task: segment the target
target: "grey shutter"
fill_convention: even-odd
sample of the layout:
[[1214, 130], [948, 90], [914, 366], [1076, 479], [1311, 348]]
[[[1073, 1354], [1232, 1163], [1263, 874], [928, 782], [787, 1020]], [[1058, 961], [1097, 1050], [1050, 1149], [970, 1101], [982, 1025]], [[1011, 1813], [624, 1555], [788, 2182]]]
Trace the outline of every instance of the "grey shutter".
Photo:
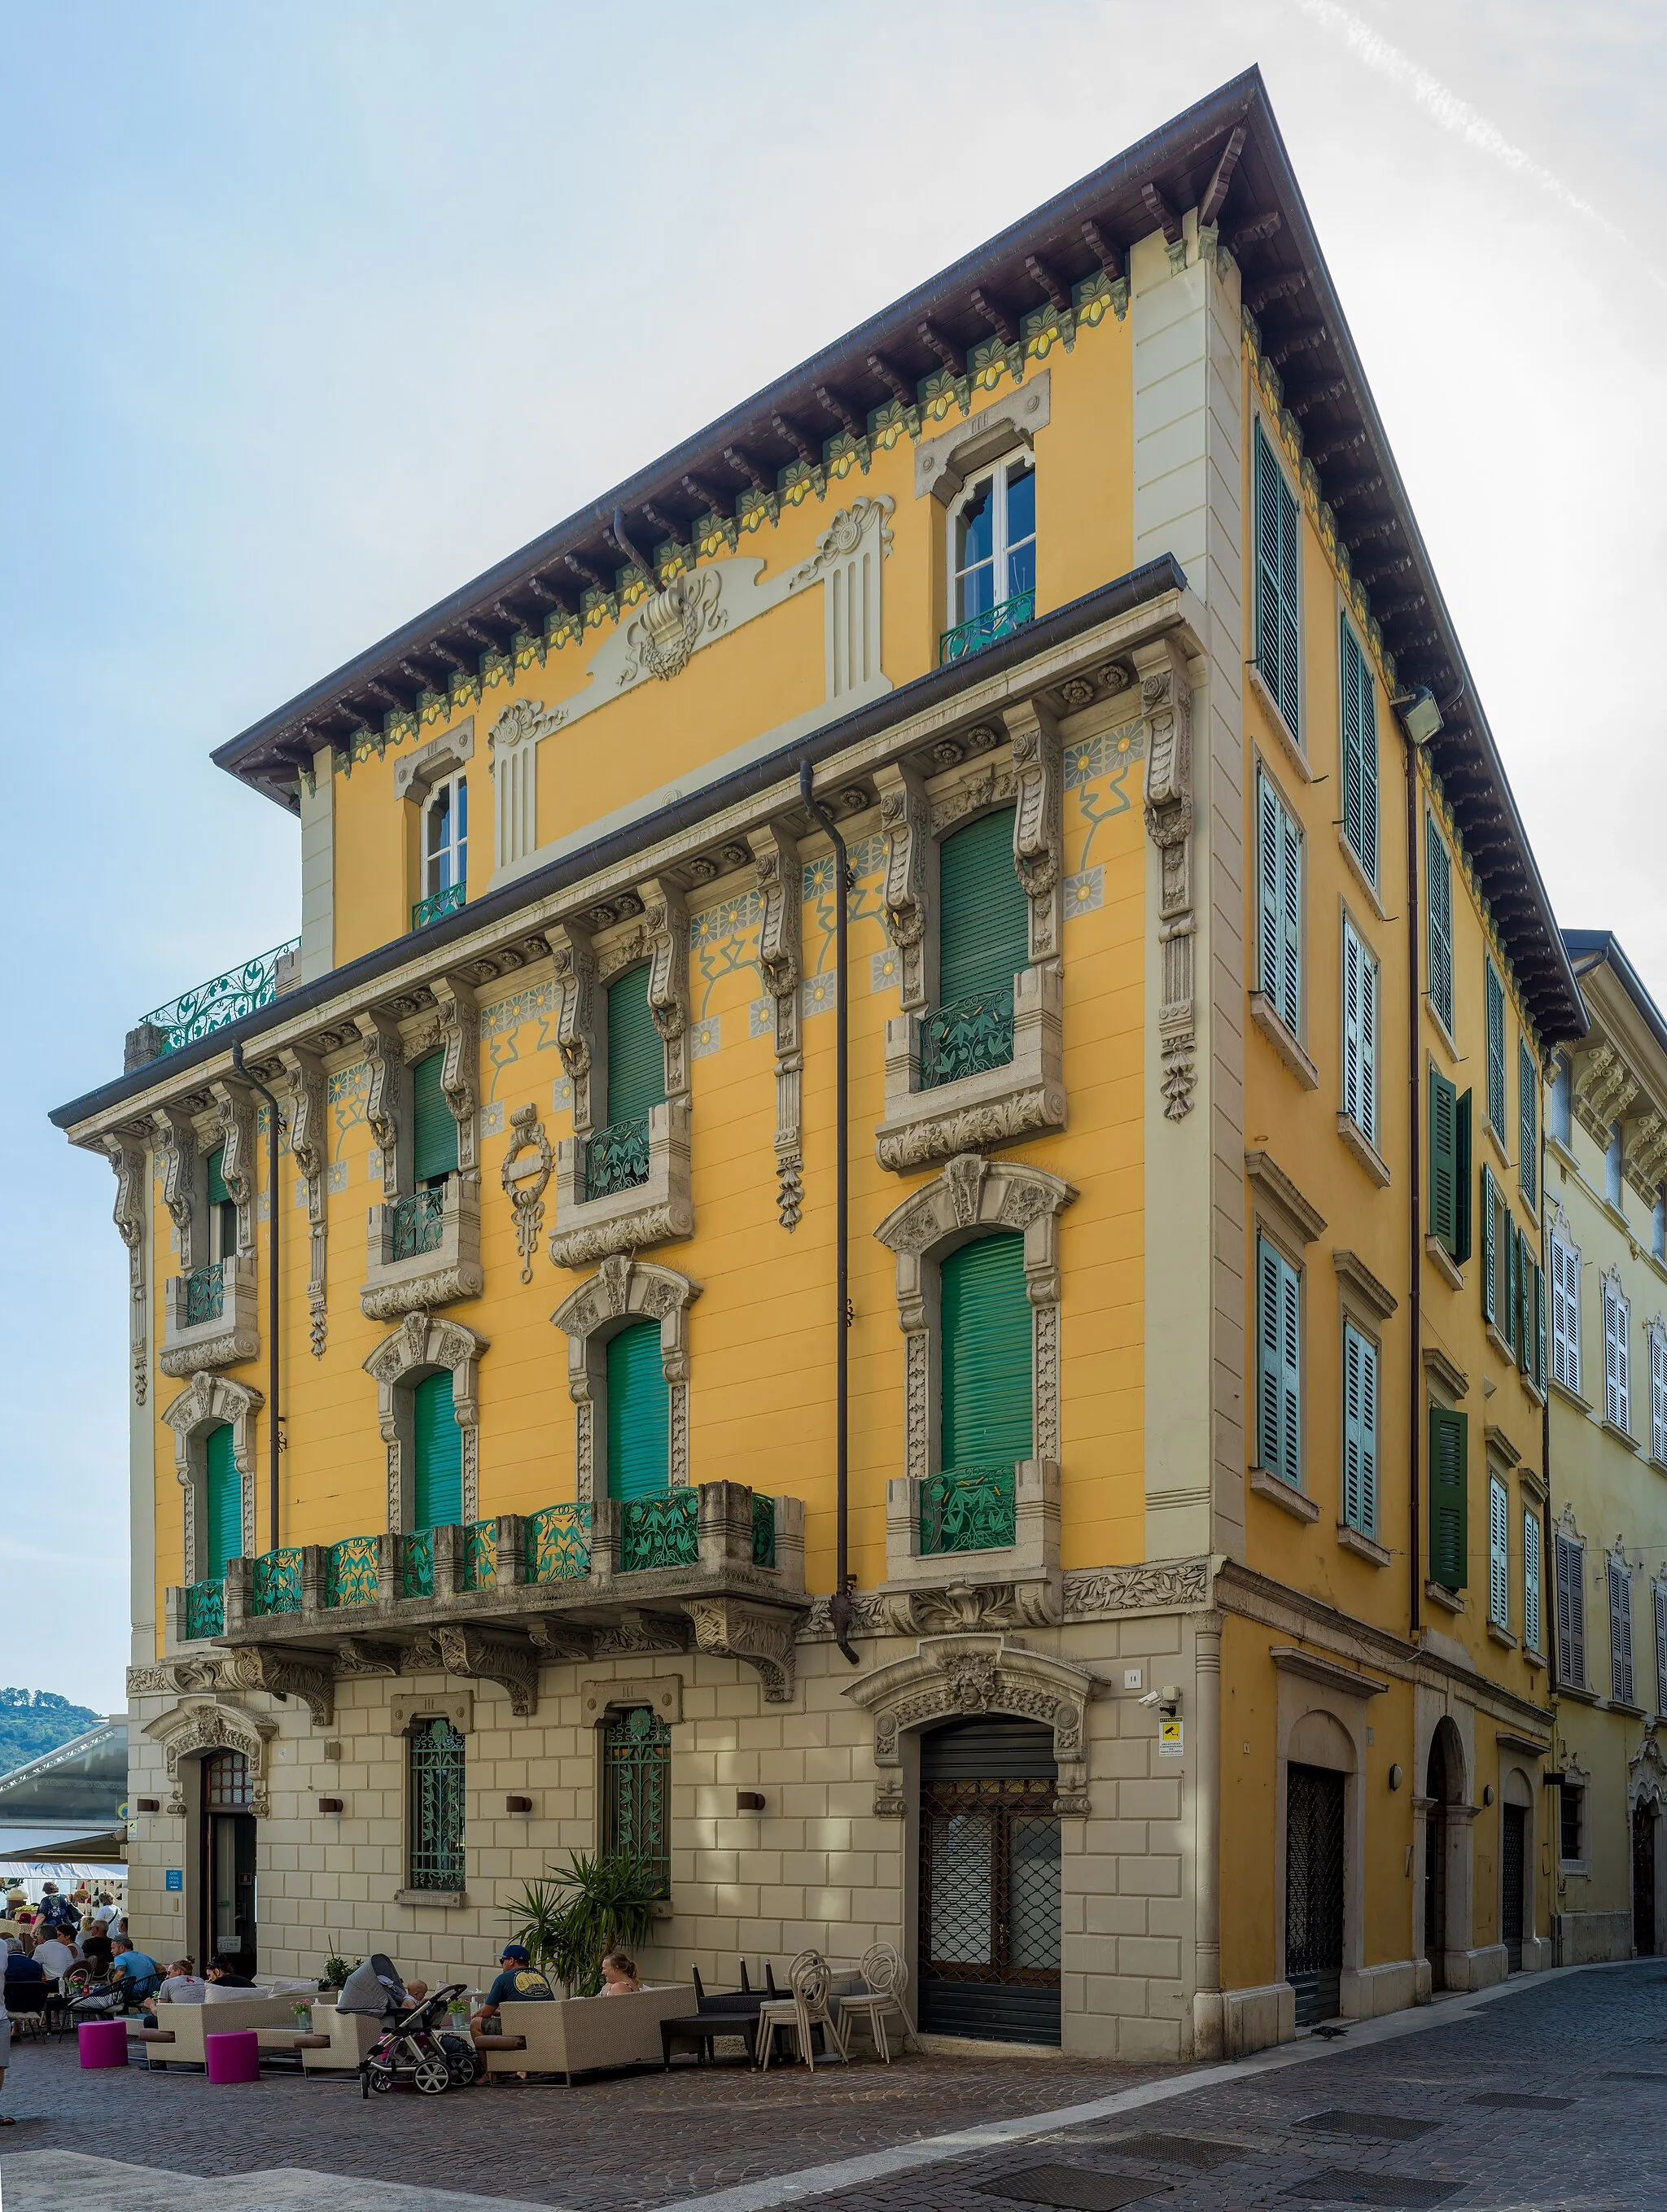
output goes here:
[[1658, 1583], [1653, 1587], [1653, 1595], [1657, 1682], [1656, 1710], [1658, 1715], [1667, 1714], [1667, 1588]]
[[1582, 1688], [1585, 1684], [1583, 1567], [1584, 1547], [1559, 1533], [1554, 1539], [1559, 1676], [1561, 1680]]
[[1653, 1325], [1648, 1332], [1651, 1406], [1651, 1454], [1658, 1463], [1667, 1464], [1667, 1341], [1659, 1328]]
[[1270, 443], [1258, 422], [1254, 442], [1256, 545], [1256, 660], [1262, 677], [1293, 734], [1299, 739], [1299, 677], [1300, 613], [1299, 599], [1299, 508]]
[[1516, 1352], [1516, 1335], [1518, 1310], [1518, 1241], [1517, 1224], [1507, 1212], [1505, 1219], [1505, 1291], [1502, 1331], [1513, 1358]]
[[1607, 1563], [1611, 1633], [1611, 1696], [1615, 1701], [1629, 1705], [1634, 1703], [1632, 1656], [1630, 1573], [1613, 1559]]

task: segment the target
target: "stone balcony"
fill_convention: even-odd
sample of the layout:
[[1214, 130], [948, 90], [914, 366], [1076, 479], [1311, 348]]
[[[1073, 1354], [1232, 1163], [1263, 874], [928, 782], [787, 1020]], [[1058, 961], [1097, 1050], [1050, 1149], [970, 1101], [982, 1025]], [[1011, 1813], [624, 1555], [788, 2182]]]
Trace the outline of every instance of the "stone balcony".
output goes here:
[[805, 1611], [803, 1504], [720, 1480], [625, 1503], [607, 1499], [423, 1531], [349, 1538], [335, 1545], [296, 1547], [229, 1563], [216, 1609], [211, 1585], [167, 1592], [167, 1655], [231, 1647], [248, 1686], [301, 1693], [318, 1713], [329, 1706], [336, 1677], [441, 1670], [503, 1684], [517, 1715], [535, 1711], [542, 1663], [636, 1652], [698, 1650], [747, 1660], [762, 1675], [768, 1699], [792, 1697], [795, 1630]]
[[391, 1322], [416, 1310], [429, 1311], [452, 1302], [479, 1297], [484, 1286], [480, 1258], [480, 1196], [478, 1171], [469, 1170], [451, 1173], [441, 1186], [386, 1200], [368, 1209], [368, 1279], [361, 1292], [362, 1310], [371, 1319]]
[[257, 1263], [252, 1255], [241, 1255], [166, 1279], [163, 1285], [164, 1329], [159, 1364], [168, 1376], [183, 1379], [200, 1371], [233, 1365], [256, 1358], [259, 1350]]

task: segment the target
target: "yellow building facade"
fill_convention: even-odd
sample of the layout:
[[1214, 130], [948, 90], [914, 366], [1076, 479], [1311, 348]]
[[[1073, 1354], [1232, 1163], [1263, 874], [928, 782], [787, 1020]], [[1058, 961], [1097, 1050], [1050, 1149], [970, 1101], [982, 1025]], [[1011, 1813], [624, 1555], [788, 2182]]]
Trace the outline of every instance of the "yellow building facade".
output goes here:
[[[1236, 82], [225, 747], [216, 760], [300, 821], [300, 939], [139, 1024], [123, 1077], [53, 1117], [113, 1164], [132, 1295], [134, 1913], [141, 1937], [298, 1973], [368, 1949], [473, 1979], [497, 1954], [517, 1889], [567, 1850], [631, 1847], [662, 1871], [655, 1974], [893, 1942], [928, 2032], [1134, 2058], [1237, 2051], [1542, 1962], [1556, 1898], [1539, 1781], [1554, 1725], [1525, 1528], [1546, 1503], [1539, 1183], [1520, 1174], [1516, 1086], [1585, 1021], [1561, 941], [1256, 76]], [[1511, 1104], [1475, 1083], [1498, 1032]], [[1508, 1590], [1489, 1583], [1503, 1490]]]

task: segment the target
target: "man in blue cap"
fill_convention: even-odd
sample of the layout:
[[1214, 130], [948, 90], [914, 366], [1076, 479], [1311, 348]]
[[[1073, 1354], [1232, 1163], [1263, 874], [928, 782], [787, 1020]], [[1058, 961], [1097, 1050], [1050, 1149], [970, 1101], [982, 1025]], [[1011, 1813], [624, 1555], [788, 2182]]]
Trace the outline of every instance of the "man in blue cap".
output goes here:
[[531, 1966], [528, 1948], [515, 1942], [504, 1946], [500, 1960], [501, 1970], [487, 1992], [482, 2007], [471, 2017], [470, 2029], [496, 2032], [485, 2028], [489, 2021], [496, 2022], [499, 2005], [507, 2001], [529, 2002], [553, 2001], [553, 1992], [546, 1976]]

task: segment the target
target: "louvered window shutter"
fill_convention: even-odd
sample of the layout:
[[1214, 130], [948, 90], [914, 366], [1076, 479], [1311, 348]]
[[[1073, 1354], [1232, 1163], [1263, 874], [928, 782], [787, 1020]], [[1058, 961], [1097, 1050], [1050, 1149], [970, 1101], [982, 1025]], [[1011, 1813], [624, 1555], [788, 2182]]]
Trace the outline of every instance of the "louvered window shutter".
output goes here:
[[1486, 1042], [1487, 1048], [1487, 1112], [1492, 1128], [1504, 1140], [1506, 1089], [1505, 995], [1502, 981], [1491, 959], [1488, 960], [1485, 969]]
[[1462, 1267], [1471, 1258], [1473, 1224], [1473, 1118], [1472, 1093], [1468, 1091], [1457, 1097], [1455, 1113], [1455, 1237], [1451, 1249], [1454, 1261]]
[[1523, 1194], [1530, 1206], [1537, 1206], [1537, 1176], [1539, 1139], [1539, 1073], [1535, 1054], [1525, 1039], [1519, 1041], [1518, 1067], [1519, 1100], [1519, 1180]]
[[1502, 1332], [1514, 1358], [1518, 1305], [1518, 1235], [1515, 1220], [1506, 1212], [1504, 1218], [1506, 1261], [1503, 1310], [1501, 1316]]
[[1534, 1363], [1534, 1278], [1536, 1267], [1531, 1257], [1530, 1239], [1525, 1232], [1518, 1231], [1518, 1252], [1517, 1356], [1519, 1370], [1525, 1378], [1531, 1375]]
[[412, 1487], [413, 1527], [419, 1530], [462, 1522], [462, 1435], [455, 1417], [453, 1374], [443, 1371], [423, 1377], [412, 1392], [414, 1477]]
[[1659, 1328], [1652, 1328], [1649, 1337], [1652, 1424], [1652, 1455], [1659, 1463], [1667, 1464], [1667, 1341]]
[[1617, 1427], [1629, 1429], [1627, 1359], [1628, 1310], [1627, 1302], [1606, 1282], [1603, 1287], [1605, 1343], [1605, 1410], [1607, 1418]]
[[418, 1185], [436, 1180], [458, 1170], [458, 1126], [441, 1085], [445, 1054], [437, 1051], [414, 1063], [411, 1071], [413, 1108], [413, 1176]]
[[1258, 1458], [1262, 1468], [1298, 1488], [1301, 1485], [1300, 1279], [1281, 1253], [1264, 1238], [1258, 1243]]
[[1489, 1618], [1498, 1627], [1509, 1628], [1509, 1568], [1508, 1548], [1509, 1504], [1506, 1486], [1495, 1476], [1489, 1479]]
[[1482, 1309], [1485, 1320], [1497, 1327], [1500, 1316], [1498, 1269], [1497, 1206], [1494, 1179], [1490, 1168], [1485, 1161], [1481, 1170], [1481, 1284]]
[[1541, 1553], [1541, 1530], [1537, 1516], [1532, 1509], [1525, 1509], [1524, 1517], [1524, 1644], [1538, 1653], [1542, 1648]]
[[1581, 1389], [1579, 1333], [1579, 1257], [1574, 1249], [1554, 1236], [1550, 1246], [1552, 1267], [1552, 1378], [1577, 1395]]
[[1257, 554], [1256, 617], [1256, 660], [1262, 676], [1294, 737], [1299, 738], [1299, 518], [1297, 506], [1269, 439], [1258, 422], [1256, 432], [1255, 455]]
[[1616, 1297], [1618, 1413], [1618, 1425], [1631, 1434], [1630, 1403], [1630, 1304], [1626, 1298]]
[[669, 1437], [669, 1387], [665, 1377], [660, 1323], [647, 1320], [630, 1325], [610, 1340], [606, 1347], [606, 1425], [608, 1495], [615, 1499], [629, 1499], [666, 1492], [670, 1486]]
[[1301, 864], [1302, 841], [1295, 821], [1281, 810], [1281, 903], [1283, 939], [1283, 964], [1278, 1011], [1293, 1036], [1299, 1036], [1301, 1008], [1300, 967], [1302, 902]]
[[1433, 1008], [1451, 1035], [1453, 1025], [1453, 967], [1452, 963], [1451, 860], [1433, 814], [1427, 817], [1427, 878], [1429, 992]]
[[1615, 1702], [1628, 1705], [1634, 1703], [1631, 1626], [1631, 1591], [1629, 1572], [1613, 1559], [1608, 1562], [1608, 1574], [1611, 1637], [1611, 1695]]
[[1463, 1413], [1433, 1405], [1429, 1412], [1430, 1478], [1430, 1545], [1431, 1579], [1450, 1590], [1466, 1587], [1468, 1553], [1468, 1425]]
[[1343, 1043], [1343, 1109], [1371, 1144], [1377, 1142], [1375, 1064], [1378, 969], [1374, 958], [1348, 919], [1343, 923], [1344, 1039]]
[[1344, 1519], [1348, 1524], [1369, 1537], [1376, 1537], [1378, 1517], [1377, 1480], [1378, 1346], [1347, 1322], [1344, 1327]]
[[1343, 817], [1344, 834], [1369, 881], [1376, 883], [1378, 859], [1378, 739], [1375, 689], [1371, 666], [1346, 617], [1342, 623]]
[[1280, 899], [1281, 805], [1269, 783], [1258, 773], [1256, 871], [1259, 989], [1276, 1009], [1279, 1004], [1282, 939]]
[[940, 1439], [943, 1466], [951, 1470], [1012, 1467], [1032, 1455], [1032, 1319], [1025, 1287], [1022, 1235], [1004, 1232], [980, 1238], [949, 1255], [940, 1267], [941, 1357]]
[[1560, 1534], [1554, 1539], [1559, 1675], [1561, 1680], [1580, 1688], [1585, 1686], [1583, 1566], [1584, 1551], [1581, 1546]]
[[1457, 1096], [1454, 1086], [1433, 1068], [1429, 1074], [1430, 1234], [1451, 1250], [1456, 1240], [1457, 1212]]
[[207, 1182], [206, 1188], [207, 1202], [210, 1207], [230, 1202], [230, 1195], [223, 1178], [223, 1146], [216, 1148], [207, 1155], [205, 1164]]
[[664, 1046], [648, 1002], [650, 969], [646, 963], [622, 975], [609, 987], [607, 996], [608, 1076], [607, 1080], [607, 1118], [610, 1125], [641, 1120], [666, 1101]]
[[1533, 1377], [1536, 1387], [1543, 1395], [1547, 1387], [1547, 1302], [1545, 1273], [1542, 1267], [1536, 1261], [1534, 1274], [1534, 1322], [1535, 1340]]
[[234, 1431], [230, 1425], [222, 1425], [208, 1431], [204, 1445], [206, 1559], [199, 1564], [199, 1579], [223, 1579], [228, 1560], [243, 1556], [242, 1480], [233, 1453]]
[[944, 839], [939, 848], [940, 1000], [944, 1006], [993, 992], [1011, 992], [1016, 974], [1027, 965], [1029, 956], [1028, 904], [1013, 864], [1014, 809], [1005, 809], [982, 817]]
[[1657, 1683], [1657, 1711], [1658, 1715], [1667, 1715], [1667, 1588], [1657, 1583], [1653, 1587], [1653, 1596]]

